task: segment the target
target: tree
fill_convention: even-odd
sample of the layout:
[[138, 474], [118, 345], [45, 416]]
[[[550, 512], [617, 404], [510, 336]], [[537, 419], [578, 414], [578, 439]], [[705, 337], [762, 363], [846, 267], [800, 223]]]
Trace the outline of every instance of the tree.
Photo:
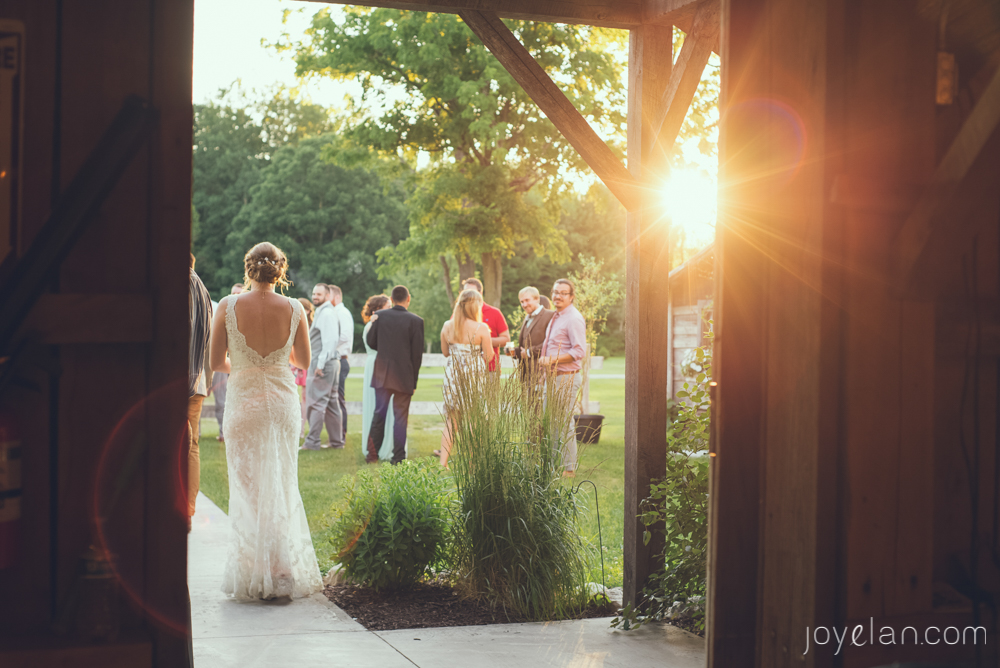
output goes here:
[[[439, 261], [442, 255], [455, 255], [463, 279], [480, 260], [488, 302], [500, 305], [504, 261], [515, 253], [519, 243], [530, 239], [535, 252], [557, 261], [567, 259], [567, 247], [557, 228], [559, 194], [565, 190], [567, 172], [586, 168], [576, 152], [467, 27], [455, 15], [347, 7], [343, 23], [336, 23], [326, 8], [315, 15], [305, 41], [281, 46], [296, 50], [297, 73], [361, 80], [364, 92], [358, 111], [366, 102], [379, 102], [381, 107], [351, 128], [351, 136], [360, 144], [385, 152], [413, 156], [419, 151], [429, 152], [433, 162], [411, 203], [411, 237], [383, 259], [400, 267]], [[622, 62], [609, 49], [623, 38], [617, 32], [593, 27], [510, 21], [506, 22], [587, 119], [619, 138], [624, 124], [625, 91], [621, 84]], [[400, 99], [390, 100], [390, 89], [404, 91]]]
[[259, 182], [261, 170], [268, 164], [272, 153], [279, 147], [330, 131], [335, 127], [328, 110], [300, 99], [294, 91], [279, 87], [262, 92], [247, 92], [235, 84], [209, 103], [194, 105], [193, 160], [193, 204], [200, 217], [194, 240], [194, 251], [199, 263], [199, 273], [210, 292], [218, 297], [229, 293], [234, 268], [224, 264], [227, 238], [232, 230], [232, 223], [244, 205], [250, 201], [250, 189]]
[[[384, 282], [378, 278], [375, 252], [384, 245], [396, 243], [407, 234], [405, 192], [398, 184], [385, 186], [378, 176], [365, 169], [347, 169], [323, 158], [337, 152], [341, 141], [336, 135], [325, 135], [285, 146], [275, 151], [267, 166], [261, 170], [259, 183], [251, 188], [249, 200], [236, 217], [226, 240], [225, 266], [229, 283], [242, 275], [244, 253], [256, 243], [267, 240], [280, 247], [288, 256], [290, 275], [294, 283], [293, 294], [307, 296], [316, 282], [335, 283], [343, 289], [345, 305], [357, 315], [368, 296], [381, 292]], [[360, 317], [355, 317], [357, 328], [360, 333]]]

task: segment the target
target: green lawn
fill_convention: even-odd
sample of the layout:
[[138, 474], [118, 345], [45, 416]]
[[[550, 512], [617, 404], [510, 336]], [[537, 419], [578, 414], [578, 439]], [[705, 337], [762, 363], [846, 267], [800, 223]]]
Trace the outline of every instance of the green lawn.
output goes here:
[[[585, 479], [593, 480], [598, 488], [607, 586], [621, 586], [623, 578], [623, 511], [624, 379], [596, 379], [591, 381], [591, 400], [601, 401], [601, 413], [606, 416], [599, 444], [580, 447], [579, 470], [574, 485]], [[365, 464], [361, 444], [361, 416], [349, 416], [347, 447], [341, 450], [301, 451], [299, 458], [299, 484], [320, 565], [324, 572], [330, 568], [332, 548], [329, 543], [329, 517], [331, 508], [343, 497], [340, 481], [346, 475], [352, 474]], [[228, 512], [228, 482], [224, 445], [216, 440], [217, 428], [215, 419], [203, 419], [200, 444], [201, 454], [201, 491], [224, 510]], [[443, 421], [439, 416], [414, 416], [409, 419], [408, 446], [410, 458], [429, 456], [439, 445]], [[440, 401], [442, 379], [425, 377], [443, 374], [443, 368], [423, 369], [414, 401]], [[597, 517], [594, 511], [594, 492], [590, 484], [580, 488], [587, 509], [582, 518], [581, 532], [597, 545]], [[352, 369], [346, 390], [348, 400], [359, 400], [364, 376], [360, 369]], [[605, 360], [604, 368], [594, 374], [624, 374], [624, 357]], [[592, 564], [591, 581], [600, 582], [600, 561]]]

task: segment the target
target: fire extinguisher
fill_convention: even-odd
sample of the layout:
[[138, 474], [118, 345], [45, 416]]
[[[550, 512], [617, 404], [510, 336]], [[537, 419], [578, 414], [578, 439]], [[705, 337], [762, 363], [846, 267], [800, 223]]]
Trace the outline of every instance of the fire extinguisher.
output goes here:
[[21, 443], [10, 414], [1, 414], [0, 419], [0, 570], [14, 566], [17, 560], [20, 528], [21, 506]]

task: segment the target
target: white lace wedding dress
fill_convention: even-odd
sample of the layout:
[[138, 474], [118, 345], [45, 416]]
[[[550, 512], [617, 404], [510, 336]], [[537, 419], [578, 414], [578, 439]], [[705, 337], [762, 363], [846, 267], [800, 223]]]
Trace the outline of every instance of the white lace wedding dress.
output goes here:
[[303, 308], [297, 301], [289, 299], [292, 315], [289, 335], [285, 345], [264, 357], [249, 347], [237, 324], [236, 295], [226, 298], [226, 326], [230, 359], [232, 366], [224, 415], [226, 453], [229, 473], [231, 536], [222, 589], [227, 595], [240, 599], [264, 599], [283, 596], [304, 597], [322, 589], [322, 582], [298, 485], [297, 470], [300, 423], [300, 405], [293, 374], [289, 367], [289, 355], [296, 331], [302, 319]]

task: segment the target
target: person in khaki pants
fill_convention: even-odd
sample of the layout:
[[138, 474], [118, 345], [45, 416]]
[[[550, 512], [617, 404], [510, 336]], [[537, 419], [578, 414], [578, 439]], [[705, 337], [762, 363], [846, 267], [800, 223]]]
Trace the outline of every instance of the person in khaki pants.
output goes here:
[[187, 480], [188, 518], [188, 527], [190, 531], [190, 517], [194, 515], [196, 499], [200, 483], [200, 454], [199, 445], [201, 412], [203, 403], [210, 387], [207, 379], [212, 378], [208, 357], [208, 353], [212, 315], [212, 307], [210, 295], [195, 271], [195, 258], [192, 253], [189, 276], [189, 314], [190, 330], [189, 353], [189, 382], [188, 425], [189, 443]]

